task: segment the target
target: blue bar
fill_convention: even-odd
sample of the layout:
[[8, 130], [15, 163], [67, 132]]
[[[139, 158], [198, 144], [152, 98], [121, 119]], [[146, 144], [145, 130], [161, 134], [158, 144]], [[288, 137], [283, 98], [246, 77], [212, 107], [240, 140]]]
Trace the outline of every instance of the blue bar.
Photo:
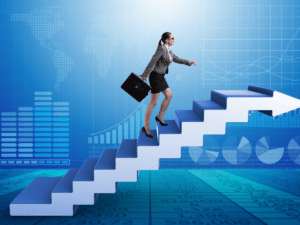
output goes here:
[[68, 137], [69, 135], [69, 133], [53, 133], [53, 136], [61, 136]]
[[50, 117], [35, 117], [35, 121], [52, 121], [52, 118]]
[[67, 112], [53, 112], [53, 116], [69, 116], [69, 113]]
[[53, 154], [53, 157], [69, 157], [69, 154], [59, 154], [55, 153], [57, 154]]
[[33, 118], [31, 117], [22, 117], [18, 118], [18, 121], [33, 121]]
[[16, 164], [22, 164], [22, 161], [16, 161]]
[[52, 102], [35, 102], [34, 105], [37, 106], [52, 106]]
[[47, 164], [53, 164], [53, 161], [46, 161]]
[[53, 145], [50, 143], [35, 143], [34, 146], [37, 147], [50, 147]]
[[35, 133], [35, 136], [42, 136], [47, 137], [48, 136], [52, 136], [52, 133]]
[[33, 135], [33, 133], [19, 133], [19, 135], [17, 136], [24, 137], [32, 137]]
[[53, 105], [56, 106], [69, 106], [69, 102], [54, 102]]
[[33, 140], [33, 138], [19, 138], [18, 141], [21, 142], [32, 142]]
[[33, 152], [33, 149], [31, 148], [19, 148], [18, 151], [21, 152]]
[[69, 142], [69, 138], [53, 138], [53, 142]]
[[105, 143], [104, 140], [104, 135], [100, 135], [100, 144], [104, 144]]
[[106, 144], [110, 144], [110, 132], [106, 132]]
[[4, 147], [15, 147], [18, 145], [15, 143], [2, 143], [1, 146]]
[[92, 137], [88, 137], [88, 144], [92, 144]]
[[130, 116], [130, 139], [134, 139], [134, 117], [132, 116]]
[[52, 123], [35, 123], [35, 126], [52, 126]]
[[31, 164], [37, 164], [37, 161], [31, 161]]
[[69, 143], [53, 143], [53, 147], [69, 147]]
[[142, 104], [141, 108], [142, 118], [141, 117], [142, 121], [141, 119], [142, 123], [141, 123], [143, 127], [144, 125], [144, 119], [145, 113], [147, 106], [146, 104]]
[[38, 131], [52, 131], [52, 128], [36, 128], [33, 130]]
[[53, 128], [53, 131], [69, 131], [69, 128]]
[[69, 118], [68, 117], [64, 118], [58, 118], [60, 117], [56, 118], [53, 118], [53, 121], [69, 121]]
[[53, 123], [53, 126], [69, 126], [69, 123]]
[[52, 140], [52, 138], [35, 138], [35, 142], [51, 142]]
[[33, 123], [18, 123], [18, 126], [33, 126]]
[[35, 92], [34, 95], [43, 95], [41, 96], [48, 95], [52, 95], [52, 92]]
[[18, 140], [15, 138], [1, 138], [1, 141], [4, 142], [15, 142]]
[[60, 161], [54, 161], [54, 164], [60, 164]]
[[15, 117], [3, 117], [2, 116], [1, 121], [15, 121], [18, 119]]
[[18, 155], [16, 154], [1, 154], [1, 157], [16, 157]]
[[14, 137], [18, 134], [14, 133], [1, 133], [1, 136], [12, 136]]
[[128, 133], [129, 135], [128, 126], [128, 122], [124, 122], [124, 139], [128, 139]]
[[33, 128], [18, 128], [18, 131], [23, 132], [32, 132], [33, 130]]
[[10, 131], [11, 132], [12, 131], [16, 131], [18, 129], [14, 128], [1, 128], [1, 131], [7, 131], [5, 132]]
[[18, 114], [15, 112], [3, 112], [2, 111], [1, 116], [15, 116]]
[[30, 164], [30, 161], [24, 161], [24, 164]]
[[33, 154], [18, 154], [18, 157], [33, 157]]
[[8, 161], [9, 164], [14, 164], [14, 161]]
[[38, 153], [33, 155], [36, 157], [52, 157], [52, 154], [45, 153], [47, 154], [43, 153]]
[[31, 112], [20, 112], [19, 111], [18, 116], [33, 116], [33, 113]]
[[52, 99], [52, 97], [34, 97], [35, 102], [36, 101], [41, 101], [39, 100], [44, 101], [51, 101]]
[[39, 161], [39, 164], [45, 164], [45, 161]]
[[7, 164], [7, 161], [1, 161], [1, 164]]
[[122, 132], [123, 134], [122, 129], [122, 125], [118, 125], [118, 143], [119, 145], [122, 141]]
[[52, 116], [52, 113], [50, 112], [35, 112], [34, 115], [37, 116]]
[[17, 126], [17, 123], [1, 123], [2, 128], [3, 127], [10, 126]]
[[35, 107], [35, 111], [52, 111], [52, 107]]
[[19, 143], [18, 146], [21, 147], [33, 147], [33, 143]]
[[18, 150], [15, 148], [1, 148], [1, 151], [4, 152], [15, 152]]
[[33, 111], [33, 108], [31, 107], [19, 107], [18, 110], [21, 111]]
[[69, 149], [67, 148], [55, 148], [54, 147], [53, 152], [69, 152]]
[[98, 144], [98, 136], [94, 136], [94, 144]]
[[136, 111], [136, 129], [135, 138], [139, 138], [138, 137], [140, 131], [141, 125], [141, 120], [140, 111]]
[[52, 152], [52, 149], [50, 148], [35, 148], [34, 151], [37, 152]]
[[112, 130], [112, 144], [116, 144], [116, 130]]
[[69, 107], [53, 107], [53, 111], [69, 111]]
[[62, 164], [69, 164], [69, 161], [61, 161]]

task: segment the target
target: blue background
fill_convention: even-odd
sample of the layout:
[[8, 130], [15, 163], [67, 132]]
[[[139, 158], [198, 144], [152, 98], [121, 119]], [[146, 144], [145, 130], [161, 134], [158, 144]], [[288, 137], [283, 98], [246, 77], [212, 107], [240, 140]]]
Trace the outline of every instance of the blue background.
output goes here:
[[[34, 92], [52, 92], [53, 101], [69, 102], [70, 124], [70, 150], [68, 158], [71, 167], [81, 166], [87, 157], [99, 157], [105, 148], [118, 148], [120, 141], [119, 136], [116, 142], [100, 143], [88, 143], [89, 138], [109, 132], [112, 139], [114, 129], [118, 135], [118, 126], [130, 122], [130, 116], [135, 120], [140, 115], [141, 124], [134, 124], [135, 136], [143, 125], [143, 112], [149, 101], [150, 95], [140, 104], [123, 91], [120, 87], [130, 73], [142, 74], [155, 51], [162, 33], [167, 31], [172, 32], [175, 38], [175, 45], [171, 47], [174, 53], [181, 58], [196, 61], [198, 66], [188, 66], [172, 63], [166, 76], [167, 81], [173, 93], [173, 99], [163, 119], [174, 119], [174, 110], [191, 110], [193, 100], [209, 100], [211, 90], [245, 90], [251, 85], [270, 88], [300, 99], [299, 84], [299, 38], [300, 6], [298, 1], [162, 1], [33, 1], [17, 0], [15, 1], [1, 1], [1, 41], [0, 46], [1, 96], [0, 100], [1, 112], [16, 112], [19, 107], [32, 107], [34, 103]], [[299, 134], [299, 111], [295, 110], [292, 114], [284, 114], [285, 120], [276, 124], [273, 119], [255, 112], [250, 112], [248, 125], [236, 124], [227, 124], [227, 134], [223, 136], [215, 136], [211, 143], [204, 138], [204, 145], [220, 153], [215, 162], [205, 165], [193, 158], [188, 147], [182, 147], [182, 159], [161, 159], [161, 168], [293, 168], [300, 166], [289, 159], [287, 152], [288, 143]], [[236, 135], [240, 141], [245, 136], [252, 146], [252, 153], [248, 161], [240, 165], [233, 165], [224, 160], [221, 153], [225, 140]], [[255, 153], [255, 147], [259, 140], [268, 135], [270, 148], [285, 148], [283, 157], [278, 163], [267, 165], [259, 161]], [[158, 113], [163, 97], [162, 93], [151, 118], [151, 130], [156, 127], [154, 118]], [[14, 165], [1, 165], [2, 168], [31, 168], [35, 166]], [[37, 167], [56, 167], [51, 165]]]

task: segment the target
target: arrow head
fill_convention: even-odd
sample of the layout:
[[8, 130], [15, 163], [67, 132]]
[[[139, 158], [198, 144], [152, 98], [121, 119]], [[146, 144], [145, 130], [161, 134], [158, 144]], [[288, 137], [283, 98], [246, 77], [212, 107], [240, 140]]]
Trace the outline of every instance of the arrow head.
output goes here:
[[274, 117], [294, 110], [300, 108], [300, 100], [291, 96], [275, 91], [273, 93], [274, 108], [272, 111], [272, 116]]

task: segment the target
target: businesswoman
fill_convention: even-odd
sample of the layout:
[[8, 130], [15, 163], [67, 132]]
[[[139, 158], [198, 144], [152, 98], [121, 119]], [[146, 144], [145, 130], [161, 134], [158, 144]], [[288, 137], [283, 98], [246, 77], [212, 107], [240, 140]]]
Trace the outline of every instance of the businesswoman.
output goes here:
[[[158, 101], [160, 91], [166, 96], [162, 103], [159, 114], [154, 119], [163, 126], [167, 126], [168, 124], [164, 122], [163, 118], [164, 114], [167, 109], [172, 97], [172, 93], [169, 87], [165, 78], [165, 74], [168, 74], [168, 67], [173, 60], [175, 63], [184, 64], [190, 66], [193, 64], [196, 66], [198, 64], [194, 61], [189, 61], [178, 57], [170, 50], [170, 46], [174, 45], [174, 38], [173, 34], [169, 32], [162, 33], [162, 35], [160, 40], [156, 51], [148, 65], [142, 75], [140, 75], [142, 79], [146, 80], [149, 75], [149, 81], [151, 88], [151, 98], [148, 106], [145, 113], [144, 122], [144, 126], [142, 129], [142, 133], [145, 132], [146, 136], [152, 138], [154, 137], [150, 133], [150, 119], [152, 112]], [[150, 74], [150, 72], [154, 65], [154, 69]], [[163, 41], [164, 45], [161, 44]]]

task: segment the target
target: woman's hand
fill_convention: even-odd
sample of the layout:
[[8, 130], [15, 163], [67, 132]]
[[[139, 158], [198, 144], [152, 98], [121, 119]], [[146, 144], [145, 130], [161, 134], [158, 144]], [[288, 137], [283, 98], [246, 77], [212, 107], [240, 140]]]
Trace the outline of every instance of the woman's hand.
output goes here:
[[148, 79], [144, 77], [143, 78], [141, 74], [140, 77], [144, 80]]
[[189, 65], [190, 67], [193, 63], [196, 67], [197, 63], [194, 61], [190, 61]]

